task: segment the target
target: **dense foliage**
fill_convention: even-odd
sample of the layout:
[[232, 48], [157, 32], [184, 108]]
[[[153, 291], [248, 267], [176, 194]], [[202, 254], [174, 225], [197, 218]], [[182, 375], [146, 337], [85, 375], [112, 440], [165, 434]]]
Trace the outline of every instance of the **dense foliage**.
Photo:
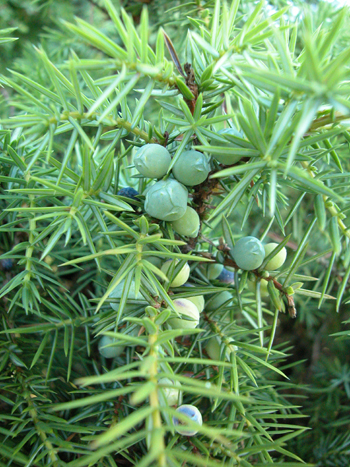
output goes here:
[[108, 0], [62, 2], [13, 0], [4, 3], [0, 39], [3, 54], [0, 144], [0, 264], [2, 283], [0, 293], [0, 466], [123, 466], [218, 466], [303, 465], [347, 466], [350, 452], [349, 324], [346, 320], [350, 261], [348, 213], [350, 74], [349, 11], [320, 1], [303, 8], [302, 2], [176, 1], [119, 2]]

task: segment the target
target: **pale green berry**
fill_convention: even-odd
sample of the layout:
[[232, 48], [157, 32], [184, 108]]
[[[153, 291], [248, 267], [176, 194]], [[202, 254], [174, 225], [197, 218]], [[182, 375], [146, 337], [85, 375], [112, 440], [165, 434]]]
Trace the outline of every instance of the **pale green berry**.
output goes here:
[[[142, 302], [146, 302], [140, 291], [138, 293], [136, 297], [135, 284], [133, 280], [130, 285], [129, 291], [128, 294], [128, 300], [138, 300]], [[114, 289], [109, 295], [110, 298], [116, 299], [120, 299], [122, 296], [125, 280], [122, 280]], [[113, 309], [117, 311], [119, 308], [119, 303], [112, 303], [110, 304]], [[130, 304], [131, 308], [135, 308], [136, 307], [131, 305]]]
[[171, 161], [171, 157], [169, 152], [164, 147], [157, 144], [146, 144], [138, 149], [134, 157], [134, 164], [136, 168], [144, 177], [153, 178], [160, 178], [164, 176], [167, 172], [169, 168]]
[[160, 269], [163, 263], [163, 261], [161, 257], [153, 256], [146, 256], [145, 259], [155, 266], [159, 269]]
[[[265, 265], [264, 269], [268, 271], [275, 270], [279, 269], [284, 263], [286, 259], [287, 255], [287, 251], [285, 247], [283, 247], [273, 258], [269, 260], [267, 264]], [[279, 245], [276, 243], [270, 243], [265, 245], [264, 244], [265, 256], [267, 256]]]
[[229, 300], [232, 300], [232, 296], [230, 292], [226, 291], [222, 292], [214, 295], [206, 304], [205, 309], [208, 311], [214, 311], [221, 307], [226, 302], [227, 302], [226, 307], [230, 304]]
[[[265, 297], [269, 296], [268, 289], [267, 290], [268, 283], [269, 282], [264, 279], [261, 279], [260, 282], [260, 295], [261, 297]], [[251, 292], [255, 293], [256, 285], [256, 280], [247, 280], [248, 288]]]
[[[186, 283], [189, 277], [190, 273], [190, 268], [187, 262], [185, 264], [179, 272], [175, 277], [173, 277], [171, 284], [170, 282], [170, 287], [179, 287]], [[173, 260], [168, 260], [162, 265], [161, 270], [168, 277], [168, 273], [173, 263]], [[177, 265], [178, 261], [178, 260], [174, 261]]]
[[[186, 299], [192, 302], [197, 308], [200, 313], [204, 310], [205, 305], [205, 301], [203, 295], [195, 295], [197, 296], [187, 297], [186, 298]], [[187, 283], [183, 285], [185, 286], [183, 287], [189, 287], [193, 288], [196, 287], [192, 284]]]
[[125, 345], [112, 345], [110, 344], [114, 344], [118, 341], [116, 339], [108, 336], [103, 336], [100, 340], [98, 344], [98, 348], [101, 355], [106, 358], [113, 358], [121, 355], [125, 349]]
[[204, 310], [205, 305], [205, 301], [203, 295], [198, 295], [200, 296], [187, 297], [187, 300], [191, 301], [197, 308], [200, 313]]
[[180, 235], [186, 236], [192, 238], [197, 237], [200, 225], [200, 220], [198, 215], [196, 211], [191, 207], [187, 206], [185, 214], [179, 219], [172, 222], [171, 224], [174, 230]]
[[[186, 299], [175, 299], [173, 302], [174, 307], [179, 314], [179, 315], [186, 319], [179, 318], [171, 318], [166, 322], [174, 329], [192, 329], [198, 326], [199, 322], [200, 316], [199, 312], [196, 306], [190, 301]], [[186, 318], [191, 318], [187, 320]]]
[[[219, 361], [220, 359], [221, 344], [221, 340], [218, 336], [214, 336], [208, 340], [205, 348], [207, 353], [209, 357], [213, 360]], [[237, 346], [230, 344], [230, 346], [227, 346], [226, 349], [225, 356], [227, 360], [230, 360], [230, 353], [234, 350], [238, 350]], [[229, 338], [230, 341], [233, 341], [233, 338]]]
[[176, 179], [180, 182], [187, 186], [194, 186], [199, 184], [206, 180], [210, 171], [210, 167], [208, 159], [205, 155], [200, 152], [193, 150], [182, 152], [172, 169], [173, 174]]
[[222, 264], [214, 263], [216, 264], [205, 264], [203, 267], [205, 276], [211, 281], [217, 279], [221, 273], [224, 267]]
[[[184, 404], [177, 408], [176, 411], [177, 412], [188, 417], [190, 422], [194, 422], [201, 426], [203, 422], [202, 420], [202, 416], [196, 406]], [[179, 419], [175, 416], [173, 416], [173, 421], [175, 428], [176, 432], [184, 436], [193, 436], [199, 431], [188, 426], [185, 421]]]
[[237, 241], [232, 250], [232, 255], [238, 267], [244, 270], [253, 270], [259, 268], [263, 261], [265, 256], [265, 252], [264, 247], [260, 241], [256, 238], [251, 236], [241, 238]]
[[[214, 155], [214, 158], [219, 162], [225, 165], [231, 165], [239, 161], [242, 157], [241, 155], [233, 155], [222, 154], [218, 155]], [[225, 148], [231, 148], [235, 147], [239, 147], [233, 143], [226, 140], [226, 142], [216, 141], [218, 140], [212, 140], [211, 143], [212, 146], [219, 146]], [[220, 135], [230, 134], [236, 136], [240, 136], [238, 132], [234, 129], [232, 128], [229, 128], [221, 130], [217, 133]]]
[[159, 390], [163, 392], [169, 406], [173, 406], [178, 404], [181, 393], [180, 389], [181, 385], [178, 381], [174, 381], [168, 378], [162, 378], [158, 380], [158, 384], [164, 384], [173, 386], [170, 388], [162, 388]]
[[169, 179], [160, 181], [151, 186], [147, 192], [144, 207], [146, 212], [151, 216], [158, 219], [168, 221], [174, 221], [181, 218], [185, 214], [187, 207], [188, 193], [185, 187], [174, 179], [169, 178]]

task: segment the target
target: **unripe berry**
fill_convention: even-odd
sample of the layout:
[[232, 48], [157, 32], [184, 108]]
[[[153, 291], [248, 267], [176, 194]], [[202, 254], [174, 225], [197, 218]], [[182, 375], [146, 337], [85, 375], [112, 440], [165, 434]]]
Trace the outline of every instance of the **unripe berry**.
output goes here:
[[[203, 295], [195, 295], [197, 296], [187, 297], [187, 300], [191, 301], [197, 308], [200, 313], [204, 310], [205, 305], [205, 301]], [[188, 284], [184, 284], [184, 286], [189, 287], [195, 287], [194, 285], [187, 283]]]
[[160, 257], [156, 256], [146, 256], [145, 259], [155, 266], [160, 269], [163, 263], [163, 261]]
[[[187, 262], [185, 264], [179, 272], [173, 279], [170, 285], [170, 287], [179, 287], [186, 283], [189, 277], [190, 273], [190, 268]], [[162, 265], [161, 270], [164, 274], [168, 276], [168, 272], [172, 264], [172, 260], [168, 260]], [[176, 264], [178, 263], [178, 260], [175, 260]]]
[[[284, 263], [286, 259], [287, 255], [287, 251], [285, 247], [283, 247], [281, 251], [280, 251], [270, 260], [268, 262], [265, 266], [264, 269], [268, 271], [275, 270], [279, 269]], [[279, 245], [276, 243], [270, 243], [265, 245], [264, 246], [265, 252], [265, 256], [267, 256]]]
[[160, 178], [164, 176], [167, 172], [169, 168], [171, 161], [171, 157], [169, 153], [166, 148], [157, 144], [147, 144], [139, 148], [134, 157], [134, 164], [136, 168], [144, 177], [153, 178]]
[[[130, 285], [130, 286], [128, 294], [128, 299], [132, 300], [136, 300], [145, 301], [140, 291], [138, 293], [136, 297], [135, 284], [133, 280]], [[110, 294], [109, 297], [115, 299], [119, 299], [122, 297], [123, 289], [126, 280], [122, 280], [115, 288]], [[113, 309], [117, 311], [119, 307], [119, 303], [112, 303], [110, 304]]]
[[[267, 287], [269, 282], [264, 279], [261, 279], [260, 282], [260, 295], [261, 297], [265, 297], [269, 296], [269, 293]], [[247, 282], [248, 288], [252, 293], [255, 293], [256, 285], [256, 279], [252, 280], [248, 280]]]
[[[217, 336], [213, 336], [215, 337], [210, 338], [207, 343], [205, 348], [208, 355], [211, 359], [218, 361], [220, 360], [221, 343], [221, 339]], [[238, 350], [237, 346], [233, 345], [231, 346], [234, 348], [226, 347], [226, 350], [225, 355], [227, 360], [230, 360], [230, 354], [233, 350]], [[234, 339], [229, 338], [230, 342]]]
[[[219, 155], [214, 155], [213, 157], [218, 161], [223, 164], [227, 165], [231, 165], [239, 161], [242, 157], [243, 156], [238, 155], [232, 155], [223, 154]], [[228, 141], [224, 142], [221, 142], [216, 140], [212, 140], [211, 143], [212, 146], [233, 147], [237, 147], [235, 144]], [[241, 136], [235, 129], [231, 128], [227, 128], [219, 131], [218, 134], [222, 135], [229, 134], [236, 136]]]
[[169, 406], [173, 406], [178, 404], [181, 393], [180, 389], [181, 385], [178, 381], [174, 381], [168, 378], [162, 378], [158, 380], [158, 384], [165, 384], [170, 385], [176, 387], [168, 388], [161, 388], [161, 389], [164, 393], [165, 397], [167, 400]]
[[198, 215], [196, 211], [191, 207], [187, 206], [185, 213], [181, 218], [172, 222], [171, 224], [174, 230], [180, 235], [186, 236], [192, 238], [196, 237], [198, 233], [200, 224], [200, 220]]
[[140, 195], [139, 194], [134, 188], [130, 187], [127, 187], [123, 188], [117, 192], [117, 195], [126, 197], [133, 200], [137, 200], [136, 196]]
[[119, 356], [124, 352], [125, 346], [123, 345], [116, 345], [110, 346], [108, 345], [113, 344], [117, 342], [118, 341], [114, 338], [107, 336], [103, 336], [100, 340], [98, 344], [98, 349], [101, 355], [106, 358], [113, 358]]
[[172, 302], [176, 310], [181, 316], [190, 318], [190, 320], [178, 318], [172, 318], [167, 321], [170, 326], [174, 329], [192, 329], [198, 326], [199, 322], [200, 316], [199, 312], [196, 306], [190, 301], [186, 299], [176, 299]]
[[[185, 404], [177, 408], [176, 411], [177, 412], [188, 417], [191, 422], [196, 422], [200, 427], [202, 424], [202, 416], [198, 409], [194, 406]], [[180, 434], [186, 436], [193, 436], [199, 431], [189, 427], [181, 420], [180, 420], [174, 415], [173, 420], [176, 432]]]
[[244, 237], [238, 240], [232, 250], [232, 255], [239, 268], [246, 270], [252, 270], [257, 269], [261, 265], [263, 261], [265, 256], [265, 252], [264, 247], [260, 241], [257, 238], [250, 236]]
[[221, 307], [225, 302], [229, 302], [225, 305], [227, 306], [231, 303], [227, 300], [232, 300], [232, 296], [230, 292], [226, 291], [222, 292], [214, 295], [206, 304], [205, 309], [208, 311], [214, 311]]
[[224, 267], [220, 274], [216, 279], [222, 283], [229, 284], [234, 284], [234, 273], [225, 268]]
[[182, 153], [173, 167], [172, 171], [174, 176], [177, 180], [185, 185], [190, 186], [194, 186], [199, 184], [203, 182], [208, 176], [210, 169], [209, 161], [205, 155], [199, 152], [194, 150], [190, 150]]
[[151, 216], [158, 219], [168, 221], [174, 221], [181, 218], [185, 214], [187, 207], [188, 193], [185, 187], [174, 179], [169, 178], [169, 179], [160, 181], [151, 186], [147, 193], [144, 207], [146, 212]]
[[213, 264], [204, 264], [203, 267], [205, 276], [209, 279], [207, 280], [214, 280], [218, 278], [222, 271], [223, 271], [224, 267], [222, 264], [215, 263]]

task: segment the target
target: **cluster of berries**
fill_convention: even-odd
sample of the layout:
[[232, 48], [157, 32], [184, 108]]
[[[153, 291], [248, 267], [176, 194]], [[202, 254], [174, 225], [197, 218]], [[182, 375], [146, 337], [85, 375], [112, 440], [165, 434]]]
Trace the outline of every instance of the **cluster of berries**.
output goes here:
[[[190, 187], [198, 185], [206, 180], [210, 171], [210, 166], [208, 158], [200, 152], [193, 150], [189, 150], [182, 153], [172, 168], [172, 174], [167, 179], [158, 181], [153, 185], [149, 186], [144, 193], [146, 197], [145, 202], [145, 211], [151, 216], [157, 219], [171, 222], [174, 230], [181, 235], [191, 237], [196, 237], [198, 233], [200, 223], [198, 213], [188, 205], [188, 191], [186, 187]], [[134, 165], [141, 175], [148, 178], [159, 179], [165, 176], [170, 168], [171, 160], [170, 154], [165, 147], [155, 144], [147, 144], [139, 148], [134, 158]]]
[[[197, 236], [199, 228], [199, 217], [196, 211], [188, 205], [188, 192], [186, 187], [191, 187], [202, 183], [208, 176], [210, 169], [209, 161], [205, 155], [192, 149], [182, 153], [172, 169], [172, 175], [149, 186], [145, 191], [145, 211], [154, 218], [170, 222], [174, 230], [181, 235], [191, 237]], [[227, 291], [212, 295], [206, 302], [202, 294], [184, 299], [174, 296], [173, 305], [178, 314], [170, 316], [166, 323], [173, 329], [189, 329], [197, 327], [203, 310], [214, 311], [232, 302], [232, 293]], [[271, 254], [279, 245], [274, 243], [263, 245], [257, 238], [249, 236], [237, 241], [231, 253], [236, 264], [241, 270], [254, 271], [261, 266], [266, 256], [271, 255], [271, 259], [263, 266], [268, 271], [279, 269], [285, 261], [287, 253], [285, 248], [280, 249], [276, 255]], [[148, 178], [159, 179], [167, 175], [171, 162], [171, 157], [167, 149], [157, 144], [146, 144], [139, 149], [134, 158], [134, 164], [140, 174]], [[173, 416], [174, 430], [185, 436], [194, 436], [197, 432], [192, 423], [202, 424], [202, 415], [194, 405], [181, 405], [176, 409], [178, 416]], [[201, 266], [201, 270], [210, 281], [216, 281], [230, 285], [234, 285], [234, 271], [228, 267], [226, 268], [221, 264], [206, 264]], [[162, 377], [158, 382], [160, 384], [159, 397], [166, 399], [169, 406], [181, 404], [182, 396], [181, 383]], [[211, 359], [219, 361], [223, 350], [228, 361], [233, 350], [238, 350], [236, 346], [230, 343], [232, 339], [228, 341], [223, 349], [221, 340], [217, 335], [207, 340], [206, 351]], [[104, 335], [99, 342], [99, 351], [104, 358], [118, 358], [125, 350], [125, 345], [116, 339]], [[195, 287], [187, 282], [190, 275], [190, 266], [186, 263], [171, 281], [170, 288], [175, 289], [182, 286]], [[134, 311], [136, 301], [146, 307], [147, 303], [139, 291], [136, 295], [135, 284], [132, 281], [128, 294], [127, 310]], [[168, 277], [178, 261], [169, 260], [159, 265], [160, 258], [147, 257], [149, 261], [156, 260], [156, 265]], [[130, 187], [119, 190], [118, 195], [124, 196], [137, 201], [138, 192]], [[121, 300], [125, 281], [122, 281], [110, 295], [111, 299]], [[238, 161], [231, 156], [221, 155], [215, 157], [221, 164], [231, 164]], [[267, 296], [267, 280], [261, 279], [261, 296]], [[135, 325], [128, 334], [138, 336], [141, 329], [139, 325]], [[249, 290], [255, 289], [254, 277], [247, 281]], [[111, 307], [117, 311], [120, 303], [111, 302]], [[233, 128], [219, 132], [222, 133], [235, 134]], [[217, 146], [225, 145], [218, 141]]]

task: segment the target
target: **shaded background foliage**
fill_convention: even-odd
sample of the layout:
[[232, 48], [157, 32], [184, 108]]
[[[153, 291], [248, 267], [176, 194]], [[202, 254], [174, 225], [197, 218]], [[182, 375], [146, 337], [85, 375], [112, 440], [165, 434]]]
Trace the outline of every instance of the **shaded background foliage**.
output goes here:
[[[343, 304], [335, 314], [333, 301], [325, 301], [319, 310], [316, 300], [298, 296], [298, 320], [281, 319], [277, 329], [276, 340], [277, 348], [288, 342], [289, 354], [284, 370], [294, 384], [292, 402], [302, 406], [299, 412], [309, 417], [297, 422], [313, 429], [288, 442], [288, 448], [306, 461], [320, 466], [348, 466], [350, 453], [350, 419], [349, 410], [350, 388], [350, 343], [348, 336], [349, 323], [342, 325], [348, 318], [348, 305]], [[42, 43], [52, 62], [59, 63], [69, 58], [72, 45], [80, 57], [89, 58], [101, 57], [100, 52], [77, 40], [73, 33], [61, 28], [58, 18], [73, 21], [74, 14], [84, 19], [114, 37], [112, 23], [106, 14], [102, 1], [96, 0], [55, 1], [3, 0], [1, 4], [0, 28], [18, 27], [14, 33], [20, 40], [1, 45], [1, 72], [6, 74], [6, 68], [17, 70], [27, 70], [32, 79], [42, 78], [42, 68], [31, 45]], [[166, 8], [170, 11], [164, 12], [164, 1], [160, 0], [120, 2], [138, 23], [144, 2], [148, 4], [150, 20], [153, 26], [163, 26], [173, 41], [177, 51], [182, 51], [186, 33], [180, 35], [179, 30], [185, 31], [191, 22], [181, 13], [185, 11], [193, 18], [204, 20], [214, 2], [193, 2], [193, 8], [178, 1], [166, 1]], [[101, 285], [96, 274], [96, 270], [92, 267], [81, 277], [74, 269], [61, 272], [63, 281], [68, 289], [74, 289], [73, 298], [82, 292], [91, 292], [91, 287], [95, 297], [99, 297], [105, 292], [105, 284]], [[295, 250], [305, 231], [305, 219], [309, 219], [315, 214], [311, 198], [306, 198], [298, 215], [293, 218], [293, 242], [288, 245]], [[332, 18], [337, 10], [336, 3], [314, 1], [309, 3], [313, 9], [312, 20], [315, 28]], [[343, 278], [341, 259], [336, 259], [327, 293], [335, 296]], [[328, 262], [323, 258], [304, 267], [303, 274], [323, 279]], [[58, 381], [55, 385], [55, 391], [59, 391], [60, 378], [62, 386], [62, 398], [67, 390], [66, 375], [66, 362], [56, 359], [54, 364]], [[329, 238], [317, 231], [310, 238], [309, 251], [323, 251], [329, 248]], [[0, 112], [4, 118], [15, 112], [11, 106], [11, 89], [1, 89], [2, 97]], [[333, 55], [340, 52], [348, 44], [350, 32], [344, 23]], [[267, 225], [251, 214], [249, 230], [252, 235], [259, 235]], [[73, 375], [89, 374], [90, 361], [82, 350], [80, 368], [72, 368]], [[346, 171], [350, 171], [349, 156], [349, 145], [343, 141], [338, 153]], [[4, 284], [20, 270], [21, 266], [15, 264], [11, 270], [3, 262], [1, 274]], [[5, 252], [13, 247], [14, 235], [1, 233], [1, 246]], [[40, 340], [27, 335], [22, 346], [22, 351], [33, 346], [40, 346]], [[270, 8], [280, 8], [289, 3], [297, 7], [306, 2], [269, 1]], [[288, 14], [295, 18], [302, 14], [292, 7]], [[157, 118], [152, 112], [152, 107], [147, 107], [147, 119]], [[82, 305], [80, 312], [85, 313], [89, 307], [82, 297]], [[84, 345], [84, 336], [79, 334], [75, 337], [80, 341], [80, 350]], [[21, 232], [16, 232], [16, 242], [25, 241], [25, 236], [21, 239]], [[66, 307], [74, 314], [74, 307], [64, 299]], [[221, 235], [221, 225], [217, 225], [215, 233], [217, 237]], [[89, 254], [89, 248], [79, 250], [81, 256]], [[63, 154], [66, 142], [64, 136], [60, 142]], [[234, 234], [240, 234], [240, 225], [234, 227]], [[185, 52], [179, 55], [183, 64], [186, 60]], [[156, 36], [150, 36], [150, 43], [156, 43]], [[3, 299], [2, 307], [6, 310], [7, 300]], [[349, 296], [348, 287], [345, 288], [345, 299]], [[243, 2], [242, 8], [249, 7], [249, 2]], [[1, 405], [7, 402], [3, 394]], [[107, 258], [105, 268], [111, 267]], [[239, 218], [245, 213], [242, 206]], [[285, 393], [291, 398], [289, 387]], [[291, 206], [297, 198], [289, 200]], [[271, 240], [283, 240], [275, 237]], [[17, 358], [13, 354], [14, 364]], [[280, 391], [283, 398], [283, 387]]]

